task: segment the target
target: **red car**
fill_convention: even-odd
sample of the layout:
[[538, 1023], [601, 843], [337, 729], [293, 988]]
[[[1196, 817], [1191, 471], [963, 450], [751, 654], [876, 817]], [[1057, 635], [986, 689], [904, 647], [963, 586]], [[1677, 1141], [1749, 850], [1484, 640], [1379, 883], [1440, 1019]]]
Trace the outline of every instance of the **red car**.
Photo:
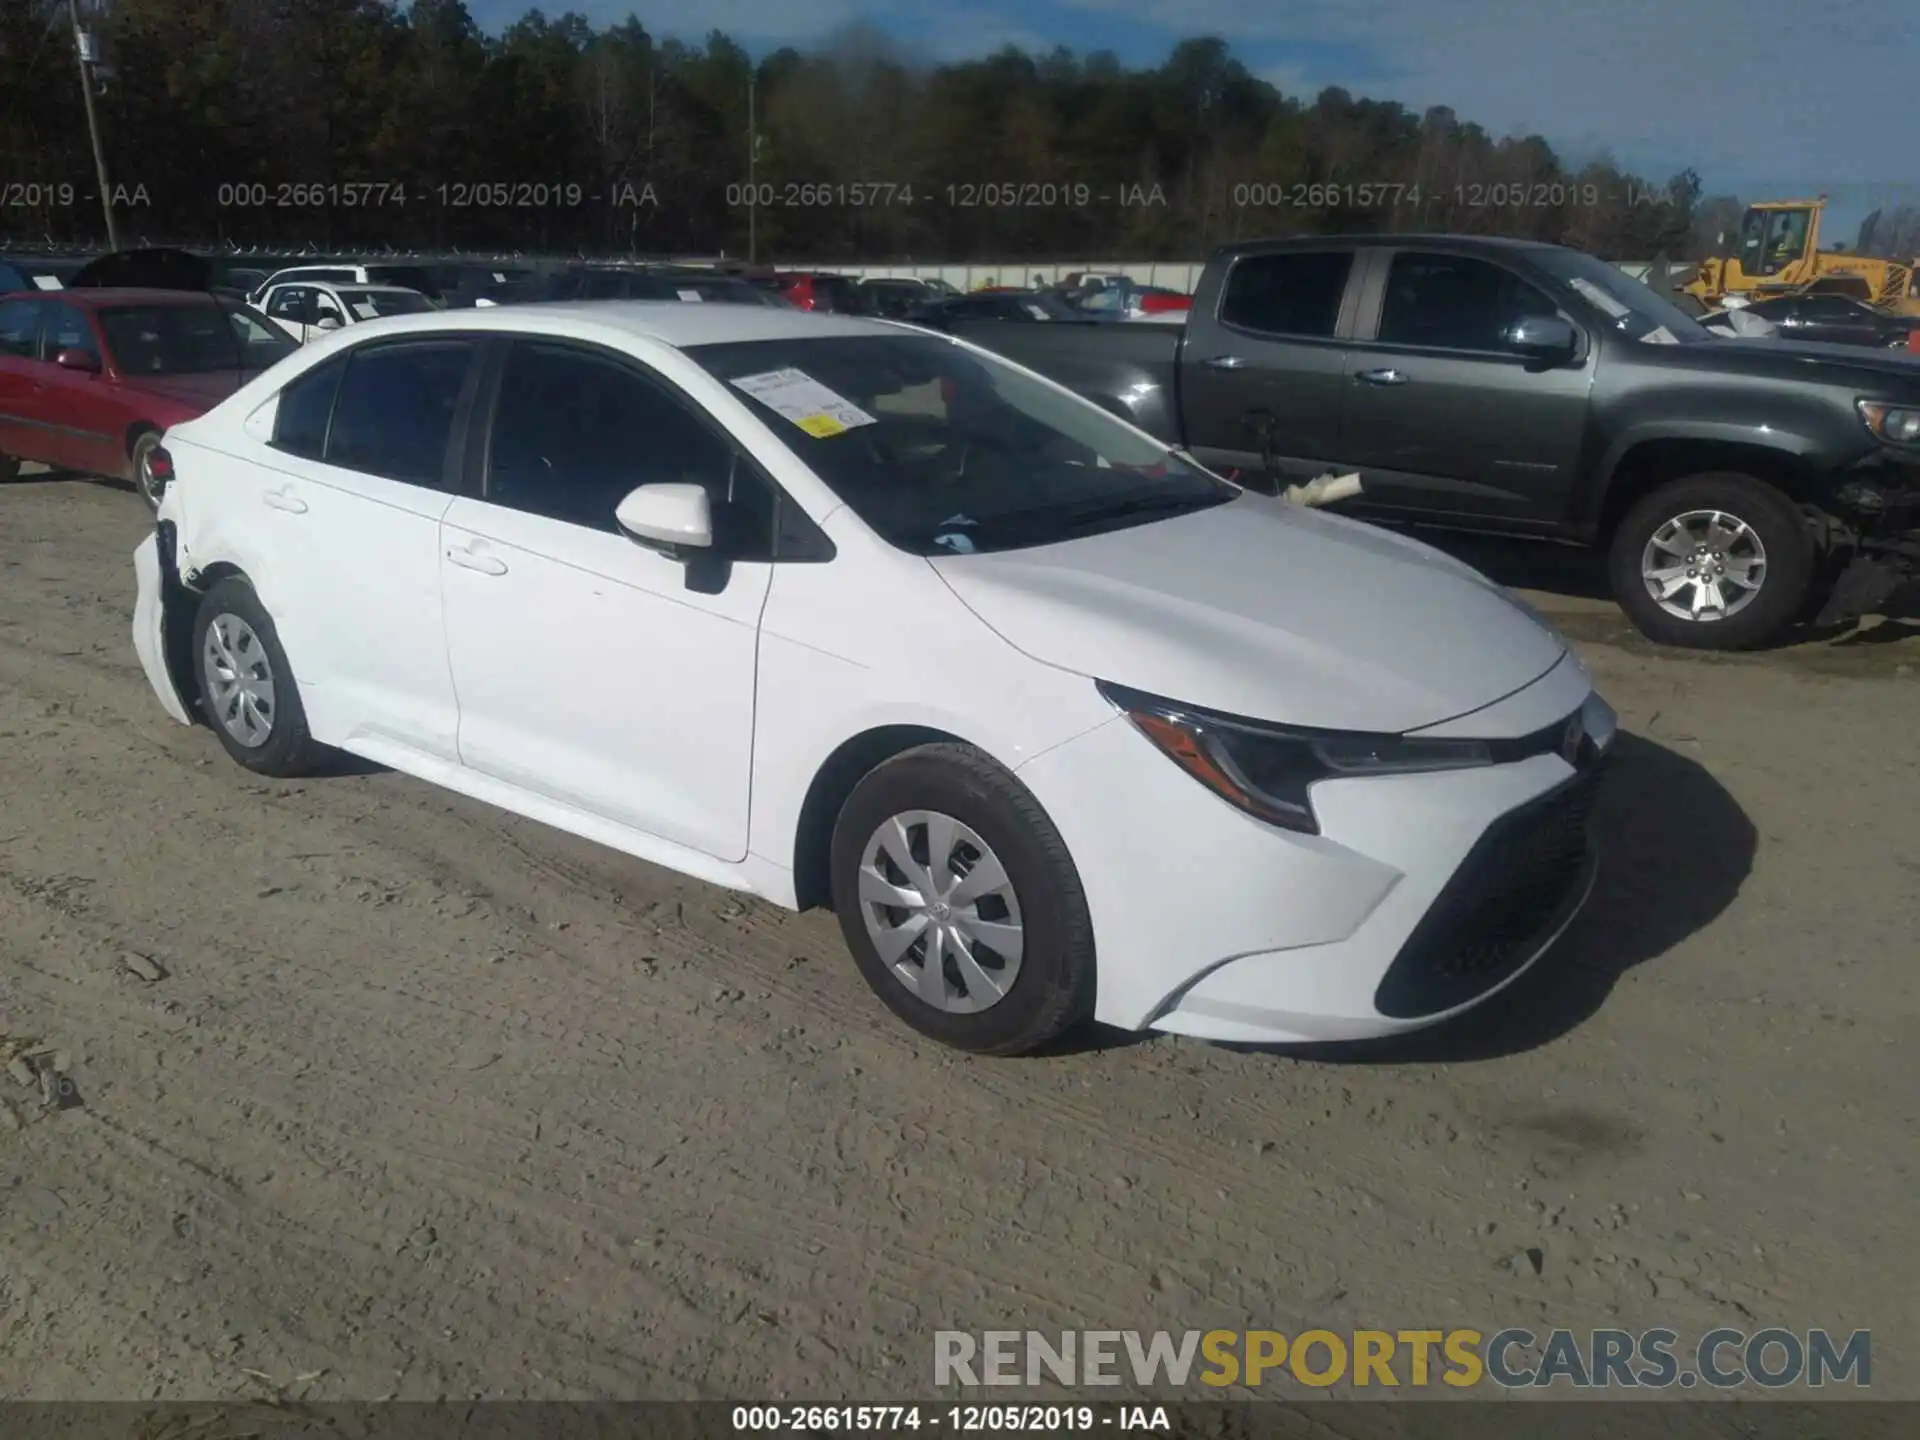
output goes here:
[[291, 335], [239, 302], [202, 292], [99, 288], [0, 294], [0, 480], [12, 478], [22, 461], [132, 482], [153, 504], [147, 461], [166, 428], [198, 416], [262, 370], [300, 347]]
[[858, 287], [858, 282], [851, 276], [821, 272], [776, 272], [773, 278], [777, 290], [789, 303], [802, 310], [863, 315], [869, 308]]

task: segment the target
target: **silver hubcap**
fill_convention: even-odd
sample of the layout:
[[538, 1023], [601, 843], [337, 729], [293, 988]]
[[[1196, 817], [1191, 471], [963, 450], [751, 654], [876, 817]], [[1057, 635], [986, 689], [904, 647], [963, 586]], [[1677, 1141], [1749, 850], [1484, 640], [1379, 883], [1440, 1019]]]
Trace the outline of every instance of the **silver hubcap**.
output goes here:
[[274, 680], [267, 654], [258, 635], [245, 620], [230, 614], [217, 615], [207, 630], [202, 650], [210, 710], [228, 734], [245, 747], [256, 748], [265, 744], [271, 735], [275, 714]]
[[1757, 597], [1764, 583], [1767, 560], [1765, 548], [1756, 532], [1740, 518], [1717, 510], [1697, 510], [1674, 517], [1658, 528], [1642, 553], [1642, 577], [1648, 593], [1668, 614], [1690, 621], [1714, 621], [1737, 615]]
[[859, 873], [860, 908], [869, 937], [896, 979], [921, 1000], [946, 1013], [976, 1013], [1004, 999], [1018, 976], [1023, 954], [1023, 928], [1019, 902], [1002, 864], [980, 836], [951, 816], [929, 811], [907, 811], [891, 817], [872, 834], [864, 850]]
[[137, 445], [134, 454], [134, 463], [136, 484], [141, 494], [150, 504], [157, 507], [158, 497], [154, 494], [150, 464], [152, 452], [157, 446], [157, 441], [151, 442], [143, 441]]

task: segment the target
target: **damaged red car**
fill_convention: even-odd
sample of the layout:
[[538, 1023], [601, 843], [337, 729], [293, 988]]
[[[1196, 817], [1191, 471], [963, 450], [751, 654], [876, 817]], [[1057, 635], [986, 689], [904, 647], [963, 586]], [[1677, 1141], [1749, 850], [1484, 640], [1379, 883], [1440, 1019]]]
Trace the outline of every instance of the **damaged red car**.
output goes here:
[[129, 481], [153, 504], [150, 459], [166, 428], [198, 416], [264, 369], [300, 348], [291, 335], [238, 301], [206, 292], [102, 288], [0, 294], [0, 480], [12, 478], [25, 460], [60, 470]]

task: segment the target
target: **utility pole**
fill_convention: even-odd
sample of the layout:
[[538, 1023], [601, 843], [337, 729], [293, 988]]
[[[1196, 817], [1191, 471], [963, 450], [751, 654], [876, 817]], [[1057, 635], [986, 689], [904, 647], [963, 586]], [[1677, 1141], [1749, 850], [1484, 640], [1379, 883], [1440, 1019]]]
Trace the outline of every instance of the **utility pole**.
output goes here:
[[112, 204], [110, 187], [94, 99], [92, 65], [92, 41], [81, 26], [77, 0], [66, 0], [73, 35], [85, 109], [104, 219], [108, 246], [111, 251], [119, 251], [119, 245]]

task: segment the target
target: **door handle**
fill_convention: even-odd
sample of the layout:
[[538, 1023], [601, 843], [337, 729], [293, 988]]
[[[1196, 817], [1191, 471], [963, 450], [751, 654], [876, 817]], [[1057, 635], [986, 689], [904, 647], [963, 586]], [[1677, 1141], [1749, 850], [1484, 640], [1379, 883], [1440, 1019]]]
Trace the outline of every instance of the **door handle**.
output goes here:
[[262, 497], [264, 503], [270, 507], [287, 513], [298, 514], [306, 513], [309, 507], [305, 502], [287, 491], [283, 490], [264, 493]]
[[476, 554], [472, 550], [449, 547], [445, 553], [448, 560], [457, 566], [492, 576], [499, 576], [507, 573], [508, 567], [505, 562], [491, 556]]
[[1200, 362], [1204, 367], [1219, 370], [1236, 370], [1244, 368], [1246, 363], [1243, 358], [1233, 355], [1224, 355], [1204, 358]]
[[1364, 383], [1381, 386], [1392, 386], [1406, 383], [1408, 378], [1403, 372], [1392, 368], [1382, 368], [1358, 372], [1355, 378]]

